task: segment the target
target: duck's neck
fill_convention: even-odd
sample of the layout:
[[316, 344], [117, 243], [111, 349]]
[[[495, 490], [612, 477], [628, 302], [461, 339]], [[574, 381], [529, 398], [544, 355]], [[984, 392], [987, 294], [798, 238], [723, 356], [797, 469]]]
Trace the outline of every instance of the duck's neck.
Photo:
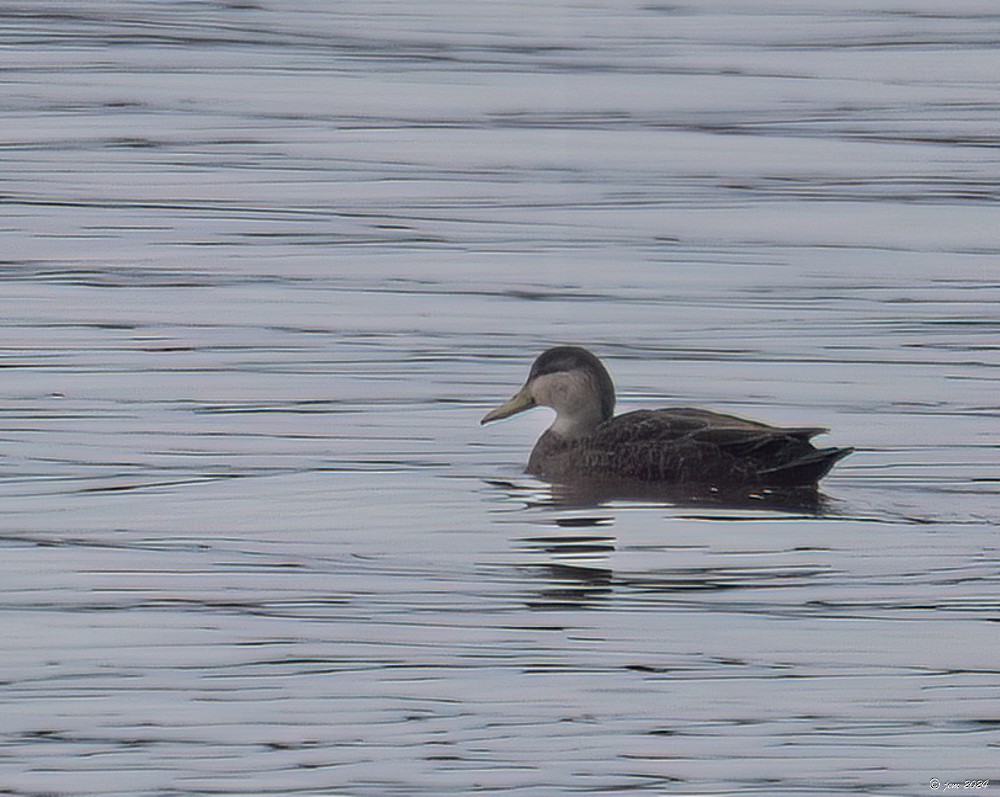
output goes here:
[[560, 411], [548, 432], [562, 440], [571, 441], [591, 434], [604, 419], [600, 407], [582, 407], [576, 408], [572, 411]]

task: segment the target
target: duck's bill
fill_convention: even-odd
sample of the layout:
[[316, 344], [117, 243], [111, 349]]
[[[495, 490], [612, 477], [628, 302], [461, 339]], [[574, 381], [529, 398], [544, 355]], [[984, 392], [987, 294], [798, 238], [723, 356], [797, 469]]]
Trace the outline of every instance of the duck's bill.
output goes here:
[[481, 425], [494, 421], [506, 418], [526, 410], [533, 408], [536, 404], [526, 386], [511, 398], [485, 415], [481, 421]]

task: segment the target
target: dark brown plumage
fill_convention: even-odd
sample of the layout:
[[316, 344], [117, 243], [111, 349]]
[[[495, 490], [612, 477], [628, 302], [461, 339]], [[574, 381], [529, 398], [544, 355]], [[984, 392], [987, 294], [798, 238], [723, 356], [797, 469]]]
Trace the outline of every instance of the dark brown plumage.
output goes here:
[[528, 462], [527, 472], [554, 481], [581, 479], [693, 485], [729, 489], [739, 486], [784, 487], [815, 486], [837, 461], [854, 451], [850, 448], [814, 448], [809, 439], [827, 430], [820, 428], [781, 428], [733, 416], [692, 408], [641, 410], [613, 417], [614, 385], [600, 360], [588, 351], [575, 347], [558, 347], [544, 352], [535, 362], [525, 386], [513, 398], [487, 415], [482, 423], [505, 417], [540, 404], [557, 410], [556, 423], [538, 439]]
[[602, 423], [589, 435], [567, 441], [546, 430], [535, 445], [527, 467], [528, 473], [554, 479], [570, 476], [625, 479], [676, 483], [790, 485], [814, 484], [840, 459], [853, 451], [847, 448], [816, 449], [808, 440], [826, 429], [781, 429], [730, 416], [692, 408], [677, 409], [643, 410], [623, 414]]

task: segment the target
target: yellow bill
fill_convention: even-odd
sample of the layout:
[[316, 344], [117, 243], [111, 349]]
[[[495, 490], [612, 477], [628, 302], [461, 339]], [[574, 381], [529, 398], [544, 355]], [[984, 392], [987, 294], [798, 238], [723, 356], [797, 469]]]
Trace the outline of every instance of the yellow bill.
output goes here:
[[516, 394], [511, 398], [499, 406], [487, 413], [481, 420], [481, 424], [485, 424], [497, 420], [506, 418], [523, 411], [533, 408], [536, 403], [526, 385]]

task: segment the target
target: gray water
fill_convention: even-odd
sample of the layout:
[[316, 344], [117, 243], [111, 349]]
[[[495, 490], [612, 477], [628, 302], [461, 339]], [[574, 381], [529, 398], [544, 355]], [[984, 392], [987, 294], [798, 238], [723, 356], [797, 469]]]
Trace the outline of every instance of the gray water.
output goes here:
[[[1000, 10], [989, 0], [700, 0], [680, 3], [295, 0], [128, 2], [69, 0], [0, 8], [0, 208], [4, 247], [0, 272], [0, 639], [0, 794], [13, 795], [828, 794], [930, 795], [967, 780], [1000, 780], [998, 368], [1000, 364]], [[786, 425], [828, 425], [827, 444], [858, 447], [823, 483], [828, 501], [819, 513], [618, 500], [572, 506], [520, 471], [547, 411], [481, 429], [478, 418], [520, 385], [534, 356], [553, 343], [586, 344], [606, 359], [619, 387], [619, 410], [694, 404]]]

